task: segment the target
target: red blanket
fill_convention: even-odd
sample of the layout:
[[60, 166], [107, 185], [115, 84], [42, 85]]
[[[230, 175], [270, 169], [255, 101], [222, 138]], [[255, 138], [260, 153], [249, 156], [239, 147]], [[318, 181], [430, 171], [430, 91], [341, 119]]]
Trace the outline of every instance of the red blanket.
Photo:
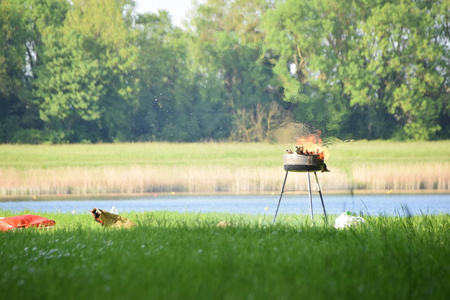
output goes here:
[[11, 230], [17, 228], [26, 228], [30, 227], [41, 228], [50, 228], [55, 225], [55, 221], [47, 219], [43, 217], [35, 215], [23, 215], [19, 216], [0, 218], [0, 231], [6, 231]]

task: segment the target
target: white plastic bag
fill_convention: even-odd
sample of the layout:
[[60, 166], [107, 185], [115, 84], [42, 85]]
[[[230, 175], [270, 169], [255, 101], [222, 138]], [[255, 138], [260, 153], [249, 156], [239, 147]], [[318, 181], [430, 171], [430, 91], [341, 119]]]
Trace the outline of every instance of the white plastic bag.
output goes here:
[[335, 224], [335, 228], [338, 229], [342, 229], [347, 228], [363, 223], [365, 223], [365, 221], [362, 217], [358, 217], [352, 216], [351, 212], [347, 211], [343, 213], [336, 219]]
[[110, 209], [110, 213], [117, 214], [118, 214], [118, 211], [115, 206], [112, 206], [111, 211]]

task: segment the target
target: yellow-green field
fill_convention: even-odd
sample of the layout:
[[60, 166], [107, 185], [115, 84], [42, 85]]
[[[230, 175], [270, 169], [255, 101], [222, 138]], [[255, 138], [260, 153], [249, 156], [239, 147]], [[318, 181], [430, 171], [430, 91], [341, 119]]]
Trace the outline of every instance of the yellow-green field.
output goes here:
[[[23, 196], [74, 195], [166, 193], [176, 192], [191, 193], [270, 193], [279, 191], [285, 174], [282, 163], [282, 157], [286, 149], [295, 147], [295, 142], [289, 145], [256, 143], [122, 143], [120, 144], [54, 145], [0, 145], [0, 197]], [[328, 192], [423, 192], [450, 192], [450, 141], [420, 142], [354, 141], [356, 142], [342, 142], [328, 145], [329, 157], [325, 160], [331, 172], [319, 175], [322, 189]], [[296, 173], [288, 177], [287, 190], [306, 191], [305, 174]]]

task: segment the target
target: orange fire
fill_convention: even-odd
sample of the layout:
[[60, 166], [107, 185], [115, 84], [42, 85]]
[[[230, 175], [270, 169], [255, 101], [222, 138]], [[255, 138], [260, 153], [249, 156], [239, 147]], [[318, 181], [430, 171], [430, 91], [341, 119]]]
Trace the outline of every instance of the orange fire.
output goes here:
[[297, 140], [296, 152], [297, 154], [306, 155], [318, 155], [318, 158], [324, 160], [322, 159], [328, 158], [329, 154], [327, 149], [326, 147], [322, 145], [322, 140], [320, 137], [320, 131], [319, 134], [314, 134], [306, 137], [302, 137]]

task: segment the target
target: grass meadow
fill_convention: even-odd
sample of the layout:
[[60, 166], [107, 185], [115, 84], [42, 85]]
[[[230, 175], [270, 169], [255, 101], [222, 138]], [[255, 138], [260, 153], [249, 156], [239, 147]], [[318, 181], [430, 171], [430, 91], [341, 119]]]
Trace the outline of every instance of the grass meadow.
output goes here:
[[[290, 145], [261, 143], [147, 143], [91, 144], [63, 145], [0, 145], [0, 197], [23, 196], [122, 194], [168, 193], [174, 192], [189, 193], [268, 193], [280, 190], [285, 173], [282, 163], [282, 157], [286, 149], [295, 147], [295, 142]], [[331, 172], [319, 175], [322, 189], [331, 192], [371, 192], [450, 192], [450, 141], [421, 142], [355, 141], [329, 144], [326, 162]], [[293, 179], [287, 181], [287, 189], [302, 191], [307, 190], [305, 179]]]
[[[106, 299], [394, 299], [449, 299], [450, 289], [448, 282], [450, 274], [450, 214], [430, 216], [426, 215], [410, 217], [365, 216], [366, 224], [346, 230], [338, 230], [317, 220], [315, 226], [311, 226], [308, 216], [280, 215], [275, 225], [269, 225], [272, 218], [262, 215], [221, 214], [215, 213], [131, 212], [122, 215], [138, 225], [130, 229], [113, 229], [101, 227], [90, 214], [66, 214], [46, 213], [41, 215], [56, 221], [55, 229], [26, 229], [0, 233], [0, 294], [2, 299], [88, 299], [92, 297]], [[224, 228], [216, 226], [219, 221], [229, 222], [230, 226]], [[0, 215], [9, 216], [9, 212], [0, 210]], [[337, 216], [330, 216], [331, 224]]]

